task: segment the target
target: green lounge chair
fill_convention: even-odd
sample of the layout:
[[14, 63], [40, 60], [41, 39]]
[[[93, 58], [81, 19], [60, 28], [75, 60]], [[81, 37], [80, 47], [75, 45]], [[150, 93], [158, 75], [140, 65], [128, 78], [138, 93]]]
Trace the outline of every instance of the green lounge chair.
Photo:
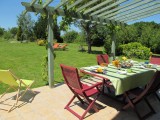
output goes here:
[[[31, 90], [31, 93], [32, 91], [35, 95], [35, 92], [30, 89], [30, 86], [35, 82], [32, 80], [28, 80], [20, 79], [11, 72], [11, 70], [0, 70], [0, 82], [5, 84], [9, 85], [9, 88], [4, 92], [0, 98], [0, 99], [11, 89], [15, 89], [13, 90], [17, 91], [16, 97], [16, 101], [9, 110], [6, 110], [9, 112], [13, 109], [11, 108], [17, 107], [18, 101], [24, 96], [27, 91], [27, 90]], [[20, 95], [20, 91], [22, 87], [25, 88], [26, 88], [22, 94], [23, 95]]]

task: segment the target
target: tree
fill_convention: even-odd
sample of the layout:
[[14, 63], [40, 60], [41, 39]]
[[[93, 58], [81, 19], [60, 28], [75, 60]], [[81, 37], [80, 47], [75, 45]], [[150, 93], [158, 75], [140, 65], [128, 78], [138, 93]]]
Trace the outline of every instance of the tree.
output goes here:
[[[86, 35], [86, 40], [88, 47], [88, 53], [91, 53], [92, 50], [91, 49], [93, 41], [97, 39], [103, 42], [104, 38], [103, 37], [95, 36], [93, 36], [93, 34], [96, 35], [94, 34], [94, 30], [96, 30], [96, 28], [97, 24], [95, 23], [90, 22], [92, 21], [86, 22], [85, 20], [81, 20], [83, 21], [78, 22], [80, 27], [85, 31]], [[73, 20], [70, 15], [70, 14], [74, 14], [76, 12], [76, 8], [74, 7], [72, 7], [72, 8], [68, 10], [66, 4], [65, 6], [64, 4], [63, 9], [65, 12], [65, 16], [63, 17], [62, 26], [70, 25], [71, 22], [73, 22]], [[68, 4], [72, 4], [77, 1], [75, 0], [68, 0]], [[85, 5], [84, 4], [88, 2], [88, 0], [87, 0], [83, 1], [83, 2], [84, 3], [79, 3], [79, 7], [81, 4]], [[86, 8], [85, 8], [81, 11], [83, 14], [83, 10], [84, 12]], [[99, 2], [106, 1], [104, 0], [99, 0], [101, 1], [97, 1]], [[91, 7], [95, 6], [94, 5], [94, 4], [90, 6]], [[114, 2], [117, 0], [113, 1]], [[65, 26], [64, 28], [66, 28]]]
[[[54, 38], [58, 41], [56, 42], [63, 43], [63, 39], [60, 35], [60, 27], [58, 26], [57, 19], [58, 16], [57, 15], [53, 15], [53, 32]], [[38, 0], [38, 4], [42, 4], [41, 5], [47, 1], [43, 2], [43, 0]], [[47, 17], [46, 15], [42, 14], [40, 15], [42, 16], [46, 16]], [[48, 23], [48, 22], [49, 21], [45, 22]]]
[[78, 35], [78, 33], [74, 31], [70, 31], [66, 33], [65, 33], [63, 37], [64, 41], [68, 43], [73, 43], [76, 39]]
[[37, 39], [41, 39], [42, 38], [43, 39], [47, 39], [46, 28], [47, 30], [47, 17], [45, 16], [39, 16], [37, 22], [36, 20], [35, 25], [33, 29], [34, 31], [34, 33]]
[[97, 25], [96, 25], [95, 29], [92, 29], [91, 32], [92, 36], [91, 34], [92, 44], [94, 46], [103, 46], [104, 44], [104, 42], [108, 34], [109, 29], [107, 29], [109, 28], [103, 25], [99, 24]]
[[23, 40], [22, 37], [22, 30], [20, 25], [18, 28], [17, 35], [17, 39], [18, 41], [22, 41]]
[[17, 18], [17, 23], [20, 28], [21, 28], [22, 32], [22, 38], [21, 36], [22, 40], [26, 39], [24, 40], [31, 40], [31, 39], [33, 36], [33, 30], [34, 22], [31, 18], [31, 16], [28, 12], [25, 16], [25, 14], [23, 14], [23, 11], [18, 17], [17, 15], [18, 20]]
[[96, 26], [96, 24], [92, 24], [91, 22], [87, 22], [81, 21], [80, 24], [81, 28], [85, 31], [86, 35], [86, 40], [88, 47], [88, 53], [91, 53], [92, 49], [91, 50], [92, 45], [92, 41], [91, 36], [92, 38], [91, 30], [95, 28]]
[[3, 35], [5, 31], [5, 29], [0, 27], [0, 37], [3, 36]]
[[57, 19], [57, 15], [54, 15], [53, 18], [53, 30], [54, 38], [56, 39], [58, 43], [63, 43], [63, 39], [60, 35], [60, 27], [58, 26]]
[[15, 37], [17, 33], [18, 29], [17, 27], [13, 27], [9, 30], [13, 37]]

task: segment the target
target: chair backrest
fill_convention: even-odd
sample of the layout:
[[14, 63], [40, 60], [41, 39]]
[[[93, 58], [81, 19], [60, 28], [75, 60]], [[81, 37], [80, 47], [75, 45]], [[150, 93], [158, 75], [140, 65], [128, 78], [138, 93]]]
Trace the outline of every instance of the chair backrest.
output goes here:
[[148, 88], [148, 93], [150, 93], [154, 92], [158, 90], [160, 85], [160, 71], [157, 71], [152, 79], [148, 84], [147, 86]]
[[150, 63], [160, 65], [160, 57], [158, 56], [151, 56], [150, 61]]
[[12, 74], [9, 70], [0, 70], [0, 82], [1, 82], [10, 86], [18, 86], [18, 83], [15, 81], [17, 80]]
[[61, 70], [62, 68], [62, 73], [66, 84], [72, 89], [75, 90], [73, 89], [81, 90], [82, 89], [82, 85], [80, 81], [80, 78], [79, 77], [77, 68], [72, 67], [61, 64], [60, 63]]
[[153, 77], [148, 83], [142, 93], [138, 96], [137, 97], [134, 101], [135, 102], [136, 102], [142, 99], [145, 95], [155, 92], [157, 89], [158, 86], [159, 88], [160, 80], [160, 71], [157, 71], [154, 75]]
[[102, 55], [97, 55], [97, 64], [99, 65], [103, 63], [105, 63], [109, 64], [109, 58], [107, 54], [100, 54]]

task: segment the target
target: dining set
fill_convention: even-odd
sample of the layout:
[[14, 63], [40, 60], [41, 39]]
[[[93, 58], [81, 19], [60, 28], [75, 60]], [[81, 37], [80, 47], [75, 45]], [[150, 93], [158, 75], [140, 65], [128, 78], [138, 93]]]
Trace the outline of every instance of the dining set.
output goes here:
[[[104, 88], [107, 88], [108, 93], [113, 92], [116, 99], [116, 96], [122, 96], [123, 98], [124, 105], [121, 110], [125, 110], [130, 107], [134, 110], [140, 120], [146, 118], [150, 115], [157, 113], [149, 102], [148, 97], [149, 95], [154, 94], [160, 102], [159, 94], [158, 96], [157, 92], [160, 87], [160, 62], [159, 64], [160, 58], [158, 57], [151, 57], [149, 62], [139, 62], [132, 60], [123, 59], [121, 62], [118, 60], [112, 61], [110, 64], [109, 59], [109, 58], [107, 54], [102, 54], [104, 55], [97, 55], [97, 65], [90, 66], [86, 66], [82, 67], [78, 70], [77, 68], [61, 64], [62, 73], [66, 84], [73, 93], [74, 94], [72, 98], [66, 106], [65, 109], [66, 109], [72, 113], [81, 120], [85, 118], [85, 116], [90, 109], [92, 109], [96, 112], [98, 112], [98, 108], [96, 107], [95, 102], [102, 93], [104, 93]], [[74, 111], [70, 108], [70, 105], [76, 97], [83, 104], [87, 104], [88, 106], [83, 115], [79, 115], [78, 113]], [[143, 116], [141, 116], [136, 107], [137, 106], [135, 105], [141, 101], [144, 100], [150, 109], [150, 112]], [[99, 79], [94, 84], [90, 85], [88, 85], [82, 82], [83, 77], [79, 77], [79, 71], [85, 75], [88, 75], [95, 78], [95, 79]]]

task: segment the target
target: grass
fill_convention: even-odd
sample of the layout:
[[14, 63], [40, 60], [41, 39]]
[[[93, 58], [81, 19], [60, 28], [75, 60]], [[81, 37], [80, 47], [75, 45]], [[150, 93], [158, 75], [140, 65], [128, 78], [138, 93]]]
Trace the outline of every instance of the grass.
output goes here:
[[[89, 66], [97, 64], [96, 59], [96, 54], [100, 53], [101, 55], [102, 53], [103, 48], [101, 47], [92, 47], [93, 53], [91, 54], [86, 53], [88, 52], [78, 52], [78, 50], [79, 44], [69, 44], [67, 47], [68, 49], [64, 51], [55, 51], [56, 55], [56, 58], [54, 62], [54, 77], [56, 82], [58, 81], [62, 82], [63, 80], [63, 79], [59, 65], [60, 64], [64, 64], [77, 67], [78, 68], [86, 66]], [[87, 49], [87, 47], [84, 48]]]
[[[42, 74], [43, 66], [41, 65], [43, 61], [44, 57], [47, 53], [45, 46], [39, 46], [35, 43], [14, 43], [4, 42], [4, 41], [0, 39], [0, 69], [12, 69], [16, 75], [20, 78], [35, 80], [35, 82], [32, 87], [38, 87], [46, 85], [47, 81], [48, 80], [44, 81], [42, 78]], [[96, 59], [96, 54], [102, 54], [103, 47], [92, 47], [93, 54], [89, 54], [86, 52], [78, 52], [79, 44], [74, 44], [72, 43], [67, 46], [68, 49], [64, 51], [55, 51], [56, 55], [56, 57], [54, 61], [54, 77], [55, 83], [63, 82], [63, 79], [61, 71], [59, 66], [60, 64], [64, 64], [72, 66], [79, 68], [81, 67], [95, 65], [97, 64]], [[0, 94], [3, 93], [7, 86], [3, 84], [0, 84]], [[85, 46], [86, 51], [87, 50], [87, 46]], [[142, 61], [142, 60], [135, 59], [135, 60]]]
[[[41, 65], [43, 61], [44, 57], [47, 53], [47, 52], [44, 46], [39, 46], [35, 43], [11, 43], [0, 40], [0, 69], [10, 69], [20, 78], [35, 80], [35, 82], [32, 87], [38, 87], [46, 85], [47, 81], [42, 80], [42, 74], [43, 66]], [[68, 44], [67, 48], [69, 48], [67, 50], [63, 51], [55, 51], [56, 55], [56, 59], [54, 61], [54, 77], [55, 83], [59, 82], [63, 82], [63, 79], [59, 65], [60, 64], [62, 63], [68, 65], [74, 66], [78, 68], [85, 66], [88, 66], [97, 64], [96, 61], [96, 54], [98, 53], [102, 53], [102, 47], [93, 47], [93, 54], [89, 54], [86, 52], [78, 52], [79, 44]], [[0, 84], [0, 94], [3, 93], [7, 86], [3, 84]]]
[[[42, 75], [42, 68], [41, 64], [43, 59], [43, 57], [46, 53], [46, 51], [44, 47], [40, 47], [38, 46], [34, 43], [27, 43], [29, 44], [23, 43], [16, 43], [0, 42], [0, 69], [10, 69], [20, 78], [35, 80], [35, 85], [34, 83], [33, 87], [37, 87], [45, 85], [46, 82], [42, 80], [41, 73]], [[6, 87], [6, 85], [2, 84], [0, 84], [1, 89], [0, 92], [1, 93], [3, 92]]]

